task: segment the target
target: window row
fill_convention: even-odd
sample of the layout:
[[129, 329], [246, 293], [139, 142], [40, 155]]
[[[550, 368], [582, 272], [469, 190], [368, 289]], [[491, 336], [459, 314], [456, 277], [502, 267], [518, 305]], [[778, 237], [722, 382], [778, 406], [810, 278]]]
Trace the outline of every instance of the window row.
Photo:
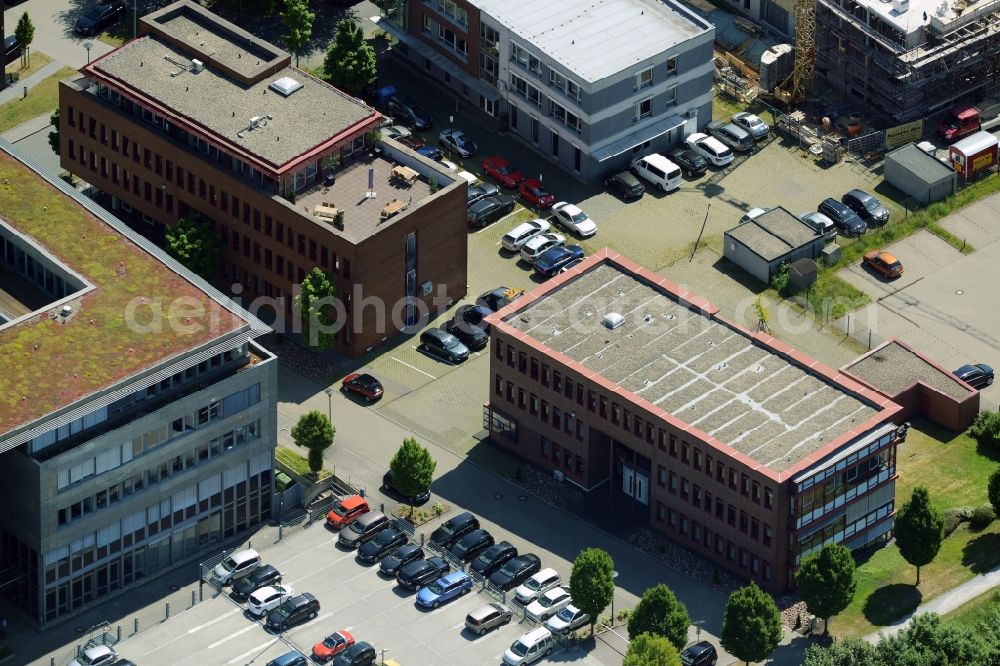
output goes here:
[[767, 546], [773, 545], [773, 528], [730, 503], [725, 502], [719, 497], [713, 497], [711, 492], [672, 471], [668, 471], [660, 464], [657, 474], [657, 484], [698, 508], [703, 509], [705, 513], [727, 523], [733, 527], [738, 527], [740, 531]]
[[573, 474], [579, 478], [583, 478], [585, 461], [584, 457], [574, 453], [568, 449], [545, 437], [541, 437], [540, 452], [542, 459], [549, 460], [557, 470], [562, 466], [567, 474]]
[[563, 432], [569, 437], [574, 437], [579, 441], [585, 441], [587, 434], [586, 425], [582, 419], [578, 419], [574, 411], [564, 409], [532, 393], [528, 393], [522, 388], [516, 388], [513, 382], [507, 381], [498, 373], [495, 377], [495, 392], [498, 397], [506, 397], [507, 402], [529, 412], [532, 416], [536, 416], [543, 422], [552, 426], [555, 430]]
[[693, 543], [709, 551], [714, 551], [719, 559], [725, 558], [731, 562], [738, 562], [740, 568], [749, 570], [752, 577], [770, 582], [774, 573], [770, 563], [757, 557], [737, 544], [712, 531], [708, 527], [690, 519], [684, 514], [667, 507], [662, 502], [657, 502], [656, 509], [656, 521], [681, 535], [688, 536]]

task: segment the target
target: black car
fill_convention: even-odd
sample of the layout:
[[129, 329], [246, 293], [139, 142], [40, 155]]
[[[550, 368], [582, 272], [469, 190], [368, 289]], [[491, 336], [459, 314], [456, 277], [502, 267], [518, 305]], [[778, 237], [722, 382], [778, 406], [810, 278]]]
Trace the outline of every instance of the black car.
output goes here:
[[449, 333], [453, 335], [466, 345], [471, 350], [479, 350], [483, 348], [488, 344], [489, 338], [485, 331], [477, 326], [468, 323], [456, 316], [445, 324], [445, 330]]
[[394, 526], [392, 526], [380, 532], [372, 539], [362, 545], [359, 549], [357, 556], [359, 560], [369, 563], [374, 563], [395, 549], [407, 543], [408, 539], [406, 534]]
[[443, 548], [448, 548], [466, 534], [474, 530], [478, 530], [480, 526], [478, 519], [472, 514], [468, 512], [463, 513], [453, 517], [434, 530], [429, 539]]
[[454, 319], [468, 327], [475, 327], [481, 329], [488, 334], [490, 330], [490, 326], [484, 319], [494, 312], [490, 308], [483, 305], [467, 305], [458, 306], [455, 312]]
[[890, 215], [888, 209], [874, 196], [860, 189], [853, 189], [842, 197], [841, 202], [846, 205], [858, 215], [870, 227], [879, 227], [887, 223]]
[[484, 227], [504, 217], [513, 211], [515, 204], [515, 200], [512, 196], [505, 194], [498, 195], [481, 199], [468, 208], [467, 219], [469, 226]]
[[993, 383], [995, 375], [993, 368], [985, 364], [968, 364], [961, 367], [954, 371], [954, 375], [971, 386], [976, 389], [981, 389], [991, 385]]
[[375, 663], [377, 655], [375, 649], [368, 642], [358, 642], [341, 652], [332, 662], [332, 666], [369, 666]]
[[[394, 475], [392, 469], [388, 469], [383, 476], [382, 483], [383, 489], [392, 491], [401, 495], [393, 484], [393, 477]], [[421, 505], [427, 502], [431, 495], [430, 490], [429, 489], [411, 498], [406, 498], [411, 505]]]
[[482, 551], [471, 564], [471, 569], [483, 576], [488, 576], [510, 560], [517, 556], [518, 552], [516, 548], [509, 541], [501, 541]]
[[22, 44], [15, 35], [10, 35], [4, 38], [4, 65], [10, 64], [19, 58], [22, 50]]
[[499, 195], [499, 190], [496, 185], [489, 183], [481, 183], [477, 185], [469, 185], [467, 189], [467, 207], [471, 207], [476, 202], [484, 198]]
[[266, 621], [267, 628], [273, 632], [280, 633], [305, 620], [315, 619], [320, 609], [319, 601], [311, 594], [305, 593], [296, 596], [286, 601], [268, 614]]
[[232, 588], [230, 596], [238, 601], [244, 601], [255, 591], [263, 587], [270, 586], [279, 583], [282, 578], [281, 574], [273, 565], [264, 565], [256, 569], [250, 574], [238, 579], [232, 584]]
[[396, 577], [399, 585], [404, 588], [411, 590], [415, 590], [441, 577], [450, 572], [450, 565], [441, 557], [435, 557], [414, 561], [402, 567]]
[[463, 562], [469, 562], [475, 558], [478, 554], [495, 543], [493, 536], [488, 531], [481, 529], [477, 529], [466, 534], [453, 544], [449, 550], [454, 557]]
[[388, 109], [392, 115], [410, 127], [420, 130], [425, 130], [430, 128], [433, 123], [433, 118], [421, 107], [413, 101], [401, 94], [395, 94], [387, 103]]
[[718, 659], [717, 651], [713, 645], [706, 641], [702, 641], [684, 649], [680, 656], [681, 663], [685, 666], [715, 666]]
[[604, 185], [623, 199], [630, 200], [641, 198], [645, 192], [645, 188], [635, 175], [628, 171], [621, 171], [607, 176], [604, 180]]
[[82, 35], [97, 35], [108, 27], [116, 23], [124, 17], [127, 11], [127, 5], [119, 0], [113, 0], [92, 6], [75, 24], [75, 33]]
[[846, 205], [831, 198], [827, 198], [818, 206], [818, 212], [822, 213], [831, 219], [844, 236], [853, 237], [861, 236], [867, 229], [866, 223]]
[[425, 554], [420, 545], [413, 543], [409, 543], [401, 546], [382, 558], [379, 564], [379, 569], [381, 573], [393, 577], [404, 567], [411, 562], [425, 558]]
[[518, 298], [524, 293], [524, 289], [515, 289], [501, 286], [480, 295], [477, 299], [476, 304], [485, 307], [491, 312], [496, 312]]
[[541, 562], [539, 557], [533, 554], [524, 554], [510, 560], [490, 576], [489, 580], [491, 584], [500, 589], [506, 591], [512, 590], [539, 571], [541, 567]]
[[702, 175], [707, 171], [708, 163], [705, 158], [692, 150], [688, 149], [676, 149], [668, 155], [669, 159], [680, 167], [684, 175], [690, 177], [697, 177]]

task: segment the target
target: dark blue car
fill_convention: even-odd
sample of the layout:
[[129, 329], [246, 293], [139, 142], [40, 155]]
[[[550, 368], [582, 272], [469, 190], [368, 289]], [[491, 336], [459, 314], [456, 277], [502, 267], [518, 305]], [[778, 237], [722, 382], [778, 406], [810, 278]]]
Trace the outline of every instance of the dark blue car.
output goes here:
[[558, 273], [561, 268], [572, 261], [584, 257], [584, 252], [583, 248], [577, 245], [569, 245], [551, 249], [542, 254], [537, 260], [534, 266], [535, 271], [546, 278], [551, 277]]
[[832, 198], [827, 198], [818, 206], [818, 211], [831, 219], [843, 235], [849, 237], [857, 237], [862, 235], [867, 229], [867, 224], [849, 207], [843, 203], [839, 202]]

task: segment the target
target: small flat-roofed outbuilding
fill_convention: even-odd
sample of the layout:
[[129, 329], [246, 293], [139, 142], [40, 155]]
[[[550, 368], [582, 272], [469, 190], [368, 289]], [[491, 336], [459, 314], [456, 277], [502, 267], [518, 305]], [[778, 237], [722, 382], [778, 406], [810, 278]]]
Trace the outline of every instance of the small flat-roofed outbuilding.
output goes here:
[[778, 206], [725, 232], [724, 247], [724, 256], [735, 264], [763, 282], [768, 283], [784, 262], [791, 263], [802, 258], [815, 259], [821, 255], [826, 241], [825, 237], [785, 209]]
[[957, 180], [957, 173], [946, 164], [911, 143], [900, 147], [887, 154], [885, 160], [885, 179], [889, 184], [924, 204], [929, 204], [949, 196], [955, 192]]

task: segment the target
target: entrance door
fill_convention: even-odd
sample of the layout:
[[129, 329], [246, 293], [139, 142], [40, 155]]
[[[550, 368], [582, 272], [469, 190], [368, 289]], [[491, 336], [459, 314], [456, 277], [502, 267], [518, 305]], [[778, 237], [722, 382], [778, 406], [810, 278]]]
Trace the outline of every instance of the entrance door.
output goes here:
[[638, 502], [648, 506], [648, 477], [641, 473], [636, 472], [634, 476], [635, 480], [634, 497]]
[[636, 476], [634, 471], [629, 464], [623, 463], [622, 470], [622, 492], [629, 497], [634, 497]]

